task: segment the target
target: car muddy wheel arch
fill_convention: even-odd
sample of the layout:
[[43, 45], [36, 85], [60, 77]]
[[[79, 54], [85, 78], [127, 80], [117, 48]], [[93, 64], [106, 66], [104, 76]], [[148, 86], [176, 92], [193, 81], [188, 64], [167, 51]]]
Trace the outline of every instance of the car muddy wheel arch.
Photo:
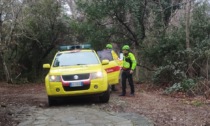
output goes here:
[[109, 85], [108, 88], [100, 97], [99, 95], [99, 101], [102, 103], [107, 103], [109, 101], [111, 88]]
[[54, 97], [50, 96], [48, 96], [48, 105], [51, 106], [55, 105], [56, 103], [56, 101]]

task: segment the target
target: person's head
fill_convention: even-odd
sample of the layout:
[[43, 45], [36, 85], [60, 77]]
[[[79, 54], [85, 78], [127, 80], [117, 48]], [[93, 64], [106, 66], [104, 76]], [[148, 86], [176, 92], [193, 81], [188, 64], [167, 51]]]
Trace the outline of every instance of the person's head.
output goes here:
[[106, 47], [108, 49], [112, 49], [113, 48], [111, 44], [107, 44]]
[[130, 50], [130, 47], [128, 45], [124, 45], [122, 48], [123, 55], [124, 54], [128, 54]]

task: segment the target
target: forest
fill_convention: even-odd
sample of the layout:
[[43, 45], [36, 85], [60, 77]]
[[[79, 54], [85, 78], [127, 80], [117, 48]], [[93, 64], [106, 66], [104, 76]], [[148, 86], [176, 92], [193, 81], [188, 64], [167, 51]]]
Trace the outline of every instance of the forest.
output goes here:
[[135, 72], [135, 81], [138, 83], [144, 83], [148, 82], [156, 86], [164, 86], [166, 93], [179, 91], [183, 91], [191, 95], [199, 94], [206, 95], [210, 94], [209, 72], [210, 40], [210, 4], [208, 0], [0, 0], [0, 81], [5, 81], [9, 83], [18, 84], [33, 82], [43, 82], [47, 71], [42, 68], [43, 63], [51, 63], [54, 56], [60, 45], [65, 45], [90, 43], [96, 51], [104, 48], [106, 44], [111, 43], [116, 51], [120, 54], [122, 45], [127, 44], [131, 47], [131, 51], [135, 54], [139, 65]]

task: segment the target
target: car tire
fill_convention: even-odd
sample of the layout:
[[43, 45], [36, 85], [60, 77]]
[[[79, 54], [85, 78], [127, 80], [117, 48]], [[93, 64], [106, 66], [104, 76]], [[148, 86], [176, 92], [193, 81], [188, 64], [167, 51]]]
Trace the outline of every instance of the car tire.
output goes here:
[[102, 94], [102, 96], [99, 96], [99, 101], [102, 103], [107, 103], [109, 101], [110, 95], [110, 88], [108, 88], [107, 91]]
[[56, 104], [56, 100], [51, 96], [48, 96], [48, 105], [51, 106], [55, 105]]

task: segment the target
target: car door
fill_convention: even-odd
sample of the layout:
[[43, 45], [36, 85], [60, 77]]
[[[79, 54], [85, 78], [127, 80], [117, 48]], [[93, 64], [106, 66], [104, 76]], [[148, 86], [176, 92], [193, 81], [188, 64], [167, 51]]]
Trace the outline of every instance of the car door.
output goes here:
[[101, 61], [106, 59], [109, 60], [109, 64], [107, 65], [103, 65], [103, 68], [106, 70], [108, 78], [108, 83], [111, 85], [117, 84], [119, 83], [120, 67], [120, 62], [121, 64], [119, 57], [118, 59], [118, 55], [113, 51], [115, 50], [106, 49], [105, 50], [99, 51], [97, 52]]

